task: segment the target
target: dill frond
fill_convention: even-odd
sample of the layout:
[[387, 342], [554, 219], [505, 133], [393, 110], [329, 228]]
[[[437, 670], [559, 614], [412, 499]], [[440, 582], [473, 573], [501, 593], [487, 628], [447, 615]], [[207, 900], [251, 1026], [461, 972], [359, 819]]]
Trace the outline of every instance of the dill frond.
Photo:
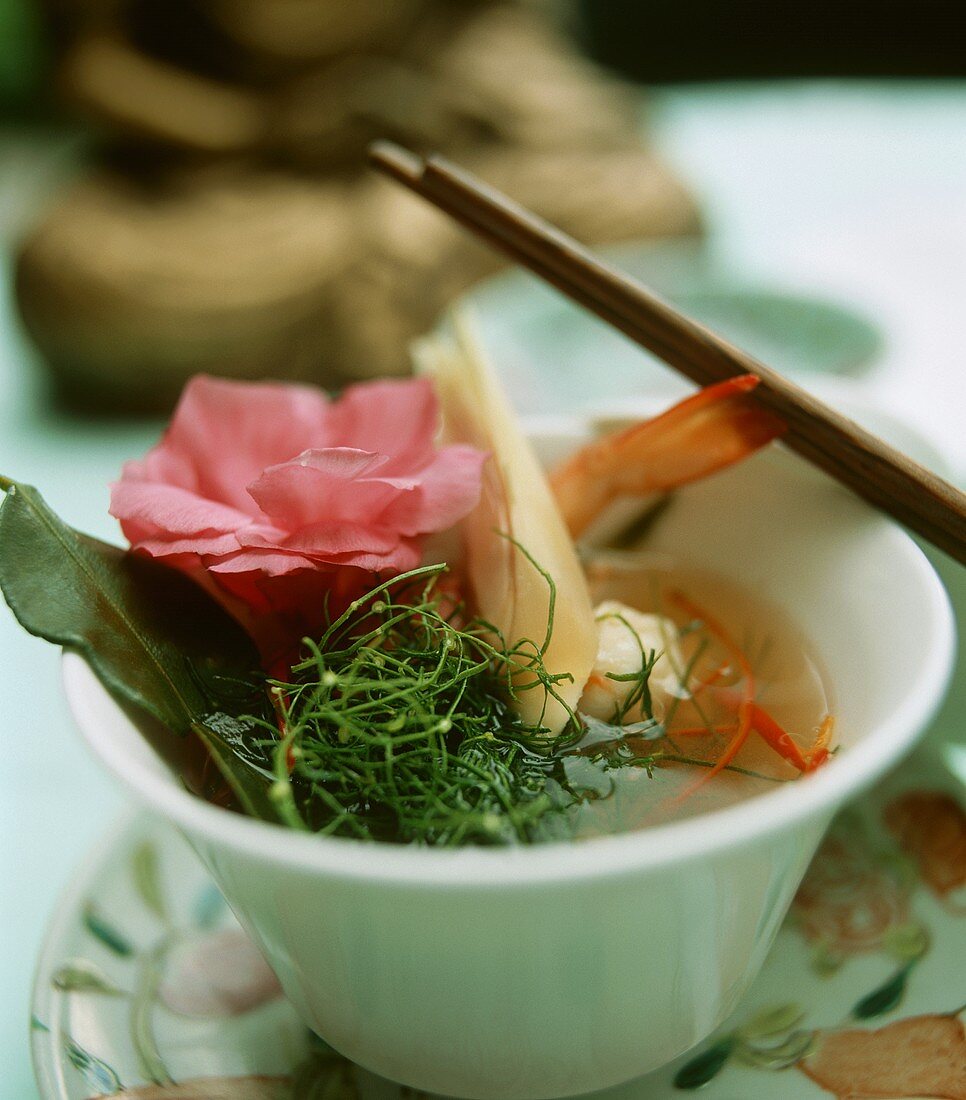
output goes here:
[[445, 609], [435, 587], [446, 566], [431, 566], [404, 574], [375, 588], [332, 623], [318, 641], [305, 640], [305, 659], [292, 668], [292, 682], [272, 681], [279, 728], [264, 721], [264, 748], [272, 750], [276, 779], [271, 793], [284, 820], [292, 826], [326, 834], [441, 845], [515, 843], [536, 839], [542, 820], [565, 810], [574, 799], [561, 784], [560, 752], [581, 735], [576, 716], [564, 734], [552, 739], [543, 726], [525, 724], [510, 706], [518, 673], [528, 672], [526, 688], [552, 692], [560, 677], [550, 676], [543, 664], [545, 641], [519, 640], [509, 647], [486, 623], [476, 619], [459, 626], [462, 609]]

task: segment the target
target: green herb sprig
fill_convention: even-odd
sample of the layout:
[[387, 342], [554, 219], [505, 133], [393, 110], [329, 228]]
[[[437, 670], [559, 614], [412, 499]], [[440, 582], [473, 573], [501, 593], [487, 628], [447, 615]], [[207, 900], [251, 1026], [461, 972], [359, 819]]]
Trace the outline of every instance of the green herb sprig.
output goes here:
[[576, 716], [562, 735], [552, 739], [543, 726], [525, 724], [510, 705], [517, 690], [542, 690], [551, 695], [560, 679], [549, 674], [543, 663], [544, 645], [524, 640], [509, 648], [489, 624], [477, 618], [462, 624], [463, 608], [448, 606], [437, 585], [447, 567], [431, 566], [405, 573], [371, 591], [332, 623], [318, 641], [305, 640], [306, 658], [293, 667], [293, 682], [271, 682], [277, 710], [277, 727], [263, 721], [265, 750], [272, 752], [276, 781], [270, 793], [280, 817], [289, 825], [325, 834], [440, 845], [533, 841], [546, 824], [575, 800], [563, 785], [559, 754], [581, 736]]

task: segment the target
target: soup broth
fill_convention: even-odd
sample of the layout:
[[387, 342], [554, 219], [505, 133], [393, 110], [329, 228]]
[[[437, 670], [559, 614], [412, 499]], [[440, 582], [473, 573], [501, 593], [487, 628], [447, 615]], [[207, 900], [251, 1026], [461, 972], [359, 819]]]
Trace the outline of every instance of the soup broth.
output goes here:
[[665, 651], [674, 650], [674, 684], [662, 708], [653, 707], [659, 722], [621, 727], [592, 722], [576, 750], [591, 760], [610, 754], [636, 755], [646, 763], [607, 770], [610, 788], [592, 792], [570, 811], [570, 822], [575, 836], [586, 837], [644, 828], [724, 808], [798, 778], [801, 772], [754, 728], [731, 762], [707, 781], [700, 782], [728, 747], [737, 727], [738, 683], [744, 683], [736, 649], [753, 673], [757, 726], [771, 719], [766, 731], [774, 742], [779, 727], [804, 755], [832, 710], [828, 682], [808, 642], [782, 610], [731, 581], [712, 574], [636, 554], [602, 553], [588, 562], [586, 571], [595, 603], [615, 601], [635, 610], [660, 614], [666, 621]]

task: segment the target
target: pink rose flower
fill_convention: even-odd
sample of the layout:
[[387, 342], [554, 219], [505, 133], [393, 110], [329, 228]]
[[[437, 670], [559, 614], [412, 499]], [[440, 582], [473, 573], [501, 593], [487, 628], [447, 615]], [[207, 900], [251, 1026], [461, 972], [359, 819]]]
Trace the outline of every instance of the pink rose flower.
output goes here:
[[435, 446], [439, 410], [432, 384], [426, 379], [382, 381], [353, 385], [335, 402], [318, 389], [281, 383], [238, 383], [198, 375], [187, 384], [164, 438], [142, 460], [127, 463], [111, 492], [111, 511], [134, 549], [200, 576], [250, 628], [266, 652], [321, 625], [328, 593], [330, 612], [371, 586], [375, 577], [391, 576], [420, 564], [424, 536], [450, 528], [479, 502], [483, 453], [468, 446]]

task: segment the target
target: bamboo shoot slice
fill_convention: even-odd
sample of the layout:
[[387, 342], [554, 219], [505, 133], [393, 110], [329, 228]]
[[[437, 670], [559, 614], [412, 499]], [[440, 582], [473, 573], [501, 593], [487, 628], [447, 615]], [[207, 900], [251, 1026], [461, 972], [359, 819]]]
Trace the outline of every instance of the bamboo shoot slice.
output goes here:
[[516, 708], [526, 722], [544, 724], [554, 736], [562, 730], [577, 704], [597, 655], [597, 630], [587, 584], [574, 547], [544, 473], [492, 369], [488, 366], [464, 319], [455, 318], [452, 332], [423, 339], [413, 348], [418, 372], [433, 378], [440, 399], [445, 436], [451, 441], [466, 442], [491, 454], [484, 467], [482, 501], [462, 522], [466, 574], [480, 615], [496, 626], [509, 646], [528, 638], [538, 650], [546, 640], [550, 610], [550, 586], [526, 554], [552, 578], [556, 593], [551, 633], [542, 660], [550, 676], [566, 673], [573, 677], [554, 686], [563, 703], [544, 692], [533, 672], [521, 671], [514, 678]]

